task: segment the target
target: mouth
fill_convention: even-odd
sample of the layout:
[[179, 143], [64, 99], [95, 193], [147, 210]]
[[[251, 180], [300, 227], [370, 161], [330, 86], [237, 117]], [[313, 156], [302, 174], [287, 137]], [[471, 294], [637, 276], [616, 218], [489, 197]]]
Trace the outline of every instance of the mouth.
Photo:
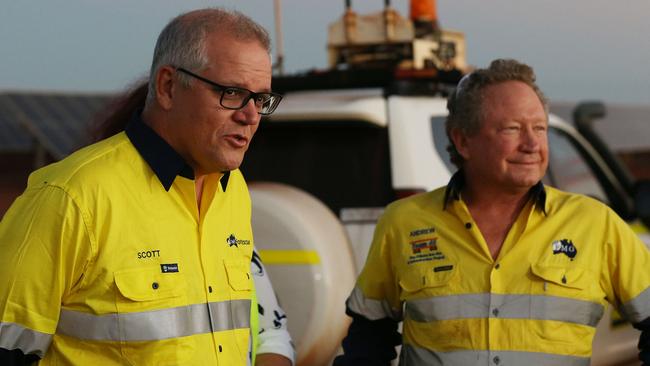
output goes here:
[[522, 161], [516, 160], [514, 161], [509, 161], [509, 163], [519, 165], [536, 165], [541, 164], [541, 161], [539, 160], [530, 161], [524, 160]]
[[232, 146], [238, 148], [242, 148], [248, 145], [249, 139], [245, 136], [241, 134], [230, 134], [225, 136], [225, 140]]
[[530, 170], [530, 169], [534, 169], [536, 170], [541, 166], [541, 162], [537, 161], [533, 162], [510, 162], [511, 166], [515, 167], [514, 168]]

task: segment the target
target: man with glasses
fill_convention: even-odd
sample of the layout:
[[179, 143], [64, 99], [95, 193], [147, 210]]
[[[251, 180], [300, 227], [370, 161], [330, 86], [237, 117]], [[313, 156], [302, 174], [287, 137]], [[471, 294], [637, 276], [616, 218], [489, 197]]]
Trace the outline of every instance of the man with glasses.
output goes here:
[[[14, 203], [0, 223], [0, 347], [0, 365], [23, 365], [40, 359], [40, 364], [99, 365], [251, 365], [253, 356], [250, 317], [253, 300], [253, 287], [250, 267], [253, 244], [250, 222], [251, 207], [247, 187], [238, 169], [262, 116], [273, 113], [282, 98], [271, 91], [270, 43], [267, 31], [244, 15], [219, 9], [204, 9], [183, 14], [172, 20], [162, 31], [155, 47], [145, 108], [134, 114], [125, 131], [81, 150], [59, 162], [32, 173], [26, 191]], [[290, 356], [260, 355], [255, 365], [291, 365]]]

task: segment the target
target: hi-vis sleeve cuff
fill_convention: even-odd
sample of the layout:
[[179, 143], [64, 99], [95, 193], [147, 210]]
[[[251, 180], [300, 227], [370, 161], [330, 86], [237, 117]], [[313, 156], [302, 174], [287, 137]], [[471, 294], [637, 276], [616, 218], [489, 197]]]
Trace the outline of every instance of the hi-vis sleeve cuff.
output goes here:
[[355, 287], [346, 302], [348, 309], [355, 313], [363, 316], [369, 320], [377, 320], [385, 318], [390, 318], [397, 321], [401, 321], [402, 317], [401, 310], [392, 309], [388, 301], [384, 300], [378, 300], [367, 298], [359, 287]]
[[34, 354], [42, 359], [52, 340], [52, 335], [29, 329], [14, 323], [0, 322], [0, 348], [8, 350], [13, 350], [18, 349], [24, 354]]
[[632, 323], [638, 323], [650, 317], [650, 287], [648, 287], [638, 295], [634, 298], [625, 303], [621, 305], [620, 311], [625, 315], [626, 319]]

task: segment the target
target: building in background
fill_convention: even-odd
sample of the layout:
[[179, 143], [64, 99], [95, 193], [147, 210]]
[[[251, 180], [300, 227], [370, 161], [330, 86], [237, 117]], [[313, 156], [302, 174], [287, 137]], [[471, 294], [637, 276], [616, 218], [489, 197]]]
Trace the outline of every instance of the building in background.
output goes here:
[[0, 218], [16, 197], [25, 189], [28, 175], [37, 168], [63, 158], [90, 141], [90, 128], [94, 116], [106, 106], [113, 97], [109, 95], [47, 93], [6, 92], [0, 94]]
[[[25, 188], [28, 175], [37, 168], [63, 158], [90, 141], [90, 131], [97, 114], [105, 109], [115, 96], [108, 94], [79, 94], [35, 92], [0, 92], [0, 216], [2, 216], [11, 203]], [[596, 130], [609, 146], [625, 164], [636, 179], [650, 179], [650, 106], [618, 105], [609, 105], [607, 109], [607, 116], [595, 125]], [[551, 108], [552, 112], [570, 122], [575, 103], [552, 103]]]

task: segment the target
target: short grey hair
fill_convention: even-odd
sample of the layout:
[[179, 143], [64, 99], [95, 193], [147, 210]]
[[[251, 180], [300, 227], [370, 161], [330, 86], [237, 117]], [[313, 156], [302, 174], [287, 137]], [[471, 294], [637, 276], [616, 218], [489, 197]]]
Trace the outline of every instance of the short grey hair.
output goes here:
[[469, 136], [476, 134], [480, 129], [483, 116], [483, 90], [489, 86], [509, 81], [519, 81], [524, 83], [534, 90], [548, 115], [548, 101], [536, 83], [536, 77], [533, 69], [528, 65], [512, 59], [496, 59], [490, 63], [489, 67], [485, 69], [477, 69], [466, 75], [459, 82], [454, 92], [448, 97], [447, 106], [449, 113], [447, 117], [445, 126], [449, 144], [447, 148], [452, 162], [460, 169], [463, 164], [463, 158], [456, 149], [451, 138], [451, 131], [455, 129], [460, 130], [464, 135]]
[[[219, 32], [240, 41], [256, 41], [270, 53], [271, 49], [271, 44], [268, 32], [260, 25], [247, 16], [237, 11], [220, 8], [207, 8], [181, 14], [170, 21], [161, 32], [156, 43], [149, 78], [149, 86], [146, 104], [150, 104], [155, 100], [156, 80], [156, 75], [162, 66], [170, 65], [186, 68], [190, 70], [201, 70], [207, 67], [209, 62], [206, 47], [206, 38], [211, 34]], [[191, 78], [183, 73], [178, 75], [182, 85], [189, 86]]]

